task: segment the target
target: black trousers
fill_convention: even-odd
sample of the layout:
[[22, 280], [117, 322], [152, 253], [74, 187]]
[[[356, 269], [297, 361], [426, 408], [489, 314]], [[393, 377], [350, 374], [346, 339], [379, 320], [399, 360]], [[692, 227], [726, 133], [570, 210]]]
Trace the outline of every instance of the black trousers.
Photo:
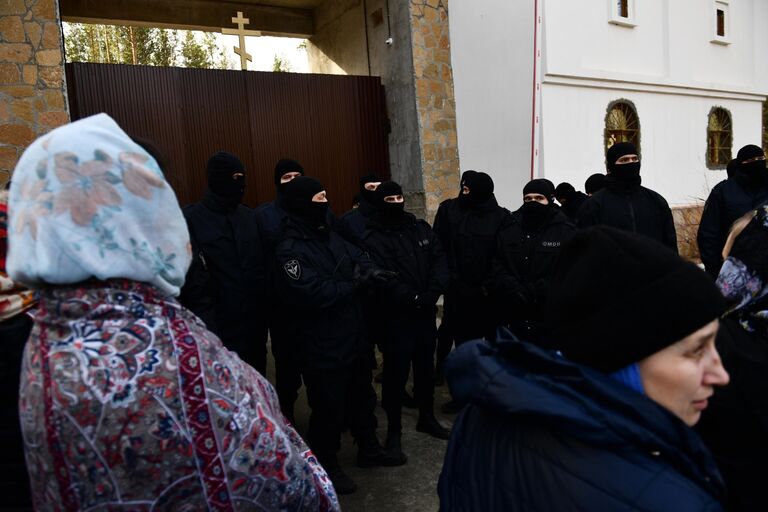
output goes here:
[[411, 365], [413, 365], [414, 381], [414, 395], [418, 405], [420, 415], [433, 414], [434, 390], [434, 357], [437, 331], [434, 312], [419, 312], [414, 314], [394, 315], [398, 319], [388, 322], [384, 329], [385, 336], [384, 351], [384, 374], [382, 386], [382, 406], [387, 414], [389, 432], [399, 433], [402, 429], [401, 420], [402, 401]]
[[31, 510], [29, 479], [26, 468], [23, 441], [20, 425], [18, 403], [23, 351], [32, 327], [32, 322], [24, 313], [0, 323], [0, 338], [3, 348], [3, 355], [0, 359], [0, 443], [4, 446], [0, 460], [0, 491], [2, 498], [1, 510]]
[[499, 324], [492, 300], [488, 296], [470, 297], [464, 297], [456, 295], [446, 299], [451, 303], [449, 313], [449, 323], [457, 346], [467, 341], [484, 338], [490, 340], [495, 339], [496, 328]]
[[281, 409], [284, 415], [291, 423], [295, 423], [294, 412], [295, 403], [302, 385], [300, 356], [295, 347], [298, 345], [291, 334], [291, 331], [284, 326], [275, 326], [270, 328], [270, 334], [272, 346], [272, 351], [275, 362], [275, 387]]
[[302, 373], [306, 387], [308, 402], [311, 409], [308, 434], [308, 443], [324, 467], [331, 469], [338, 466], [336, 455], [340, 448], [340, 436], [344, 429], [348, 425], [360, 448], [365, 449], [372, 443], [378, 443], [375, 434], [377, 422], [374, 412], [376, 405], [376, 395], [372, 385], [372, 375], [367, 354], [363, 354], [354, 364], [345, 368], [331, 369], [320, 369], [304, 368]]

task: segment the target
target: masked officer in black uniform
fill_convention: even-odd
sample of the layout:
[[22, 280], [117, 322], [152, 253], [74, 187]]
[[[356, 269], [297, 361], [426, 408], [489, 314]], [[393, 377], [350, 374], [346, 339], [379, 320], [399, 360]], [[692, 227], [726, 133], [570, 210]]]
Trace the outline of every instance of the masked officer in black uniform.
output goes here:
[[498, 307], [500, 320], [521, 338], [533, 342], [540, 342], [545, 324], [544, 312], [551, 276], [561, 248], [575, 234], [575, 227], [561, 211], [551, 207], [550, 199], [552, 190], [549, 183], [541, 179], [534, 179], [523, 188], [523, 206], [512, 214], [512, 223], [499, 233], [494, 272], [489, 285]]
[[368, 222], [362, 240], [362, 246], [379, 268], [398, 274], [386, 284], [379, 286], [375, 295], [376, 311], [379, 318], [384, 359], [384, 372], [382, 394], [382, 406], [387, 413], [388, 429], [385, 447], [387, 464], [396, 465], [404, 464], [407, 459], [401, 448], [401, 412], [403, 395], [412, 360], [414, 373], [414, 395], [420, 411], [416, 429], [441, 439], [448, 439], [450, 432], [437, 421], [434, 415], [434, 356], [436, 337], [436, 302], [448, 287], [450, 277], [446, 257], [429, 224], [404, 211], [403, 189], [396, 182], [384, 182], [377, 188], [375, 196], [375, 209]]
[[585, 193], [578, 191], [569, 183], [563, 182], [558, 185], [555, 189], [555, 197], [561, 205], [561, 211], [573, 222], [575, 222], [579, 208], [590, 198]]
[[605, 180], [605, 188], [592, 195], [579, 210], [577, 217], [577, 226], [583, 228], [598, 225], [605, 225], [631, 232], [651, 238], [677, 252], [677, 238], [672, 213], [666, 200], [658, 193], [642, 186], [640, 172], [641, 163], [635, 146], [627, 141], [610, 146], [606, 154], [607, 176]]
[[[241, 161], [233, 154], [218, 151], [207, 162], [208, 187], [202, 200], [183, 209], [191, 237], [194, 258], [181, 298], [182, 302], [207, 322], [208, 328], [220, 337], [225, 346], [235, 351], [262, 374], [266, 374], [266, 322], [261, 290], [265, 287], [266, 276], [263, 247], [254, 219], [254, 211], [240, 203], [245, 189], [246, 171]], [[205, 312], [197, 307], [204, 303], [208, 305]]]
[[274, 181], [276, 189], [276, 197], [274, 201], [260, 205], [255, 211], [256, 223], [265, 247], [265, 257], [268, 279], [265, 295], [269, 298], [267, 306], [269, 322], [269, 331], [273, 356], [275, 361], [275, 387], [283, 414], [290, 422], [294, 423], [294, 406], [302, 382], [295, 356], [287, 347], [291, 347], [292, 324], [287, 318], [274, 288], [274, 277], [272, 273], [274, 265], [274, 250], [279, 234], [288, 215], [285, 209], [284, 189], [292, 179], [304, 175], [304, 170], [300, 163], [291, 159], [282, 159], [276, 163], [274, 171]]
[[355, 245], [359, 245], [368, 220], [374, 212], [374, 206], [376, 190], [382, 181], [378, 175], [374, 174], [370, 174], [360, 178], [359, 202], [357, 207], [352, 209], [341, 216], [335, 224], [334, 229], [349, 242]]
[[728, 178], [715, 186], [706, 201], [699, 227], [697, 239], [702, 261], [708, 273], [716, 278], [723, 263], [722, 251], [731, 226], [738, 218], [768, 201], [768, 171], [766, 167], [765, 155], [760, 147], [755, 145], [747, 145], [740, 149], [734, 162], [729, 163], [730, 174]]
[[[493, 193], [494, 185], [490, 176], [482, 172], [475, 172], [464, 176], [462, 191], [454, 206], [445, 210], [443, 216], [436, 217], [434, 228], [447, 255], [451, 276], [449, 289], [445, 296], [444, 317], [450, 326], [450, 331], [457, 345], [466, 341], [479, 338], [494, 339], [497, 325], [492, 299], [488, 296], [487, 281], [491, 271], [499, 230], [510, 222], [510, 211], [498, 205]], [[443, 407], [444, 412], [458, 412], [459, 406], [452, 401]]]
[[345, 425], [349, 426], [358, 445], [358, 466], [367, 467], [382, 464], [384, 452], [376, 436], [376, 418], [374, 414], [376, 399], [369, 362], [370, 349], [365, 338], [359, 292], [381, 277], [382, 272], [374, 270], [367, 255], [332, 231], [327, 221], [328, 204], [323, 187], [317, 180], [307, 177], [299, 177], [292, 180], [285, 189], [284, 206], [289, 215], [275, 248], [275, 286], [295, 332], [288, 348], [297, 355], [311, 410], [308, 439], [310, 445], [340, 494], [354, 492], [357, 486], [342, 470], [336, 456], [340, 446], [340, 435]]

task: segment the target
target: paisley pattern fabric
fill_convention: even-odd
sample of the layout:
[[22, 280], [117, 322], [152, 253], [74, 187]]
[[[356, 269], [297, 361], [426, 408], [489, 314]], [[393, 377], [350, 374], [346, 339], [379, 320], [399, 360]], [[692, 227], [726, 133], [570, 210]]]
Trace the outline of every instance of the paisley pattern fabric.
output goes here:
[[106, 114], [99, 114], [62, 126], [39, 138], [25, 150], [14, 171], [9, 200], [9, 235], [12, 241], [7, 261], [8, 273], [14, 281], [34, 288], [49, 284], [73, 284], [94, 277], [98, 279], [122, 278], [151, 283], [168, 295], [178, 295], [191, 259], [189, 234], [175, 195], [155, 160], [137, 144]]
[[731, 252], [724, 262], [717, 280], [717, 285], [731, 306], [725, 316], [736, 318], [746, 331], [768, 337], [768, 205], [757, 208], [755, 216], [735, 240]]
[[222, 346], [221, 342], [192, 314], [150, 284], [117, 280], [43, 290], [22, 367], [20, 413], [33, 498], [37, 510], [226, 511], [245, 510], [340, 510], [331, 481], [301, 438], [282, 416], [274, 389], [263, 377]]

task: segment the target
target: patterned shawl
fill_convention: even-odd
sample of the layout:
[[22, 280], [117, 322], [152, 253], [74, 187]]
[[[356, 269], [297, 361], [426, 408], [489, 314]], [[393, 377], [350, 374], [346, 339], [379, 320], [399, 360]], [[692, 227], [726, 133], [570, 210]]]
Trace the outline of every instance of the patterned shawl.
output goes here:
[[82, 282], [90, 278], [100, 279], [123, 278], [152, 284], [169, 296], [178, 294], [191, 258], [187, 228], [176, 198], [154, 159], [136, 143], [106, 114], [99, 114], [58, 128], [36, 140], [22, 155], [13, 175], [9, 204], [9, 239], [8, 272], [13, 280], [36, 288], [45, 284], [66, 284]]
[[734, 242], [733, 248], [724, 263], [717, 280], [717, 284], [723, 294], [732, 305], [725, 317], [735, 317], [746, 331], [758, 334], [768, 339], [768, 205], [758, 208], [755, 216]]
[[0, 322], [14, 317], [22, 313], [30, 308], [34, 305], [34, 292], [28, 290], [17, 284], [6, 274], [7, 236], [7, 191], [0, 191]]
[[115, 279], [107, 283], [94, 281], [75, 287], [51, 287], [41, 291], [40, 304], [23, 360], [20, 396], [20, 416], [35, 509], [39, 511], [69, 510], [288, 511], [316, 511], [339, 510], [338, 501], [329, 478], [299, 435], [281, 414], [275, 391], [265, 379], [221, 344], [194, 315], [151, 285]]

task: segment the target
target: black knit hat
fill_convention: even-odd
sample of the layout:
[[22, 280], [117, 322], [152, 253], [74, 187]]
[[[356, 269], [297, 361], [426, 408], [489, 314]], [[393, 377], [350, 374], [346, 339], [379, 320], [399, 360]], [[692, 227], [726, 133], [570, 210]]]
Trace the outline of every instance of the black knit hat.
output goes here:
[[552, 327], [551, 342], [567, 358], [605, 372], [613, 372], [645, 358], [687, 336], [720, 316], [725, 310], [725, 301], [709, 276], [692, 263], [687, 262], [672, 251], [651, 239], [609, 227], [596, 227], [579, 231], [562, 250], [551, 281], [548, 309]]
[[554, 187], [551, 181], [544, 179], [535, 179], [528, 182], [524, 187], [523, 192], [523, 196], [533, 193], [540, 194], [544, 196], [549, 199], [553, 196], [554, 192]]
[[750, 144], [743, 147], [738, 151], [736, 160], [737, 159], [740, 164], [745, 160], [756, 157], [765, 156], [763, 150], [758, 146]]
[[393, 181], [389, 181], [387, 182], [381, 183], [375, 192], [377, 200], [377, 202], [383, 202], [385, 197], [396, 195], [403, 195], [403, 191], [401, 185]]
[[276, 185], [280, 185], [282, 176], [287, 173], [292, 172], [298, 172], [302, 175], [304, 175], [304, 170], [302, 166], [297, 161], [290, 159], [282, 159], [277, 162], [274, 171], [274, 181]]
[[285, 193], [286, 207], [290, 212], [312, 202], [312, 198], [318, 193], [324, 190], [323, 186], [319, 181], [311, 177], [301, 176], [292, 180], [286, 184]]
[[467, 196], [468, 203], [473, 204], [479, 204], [485, 202], [492, 196], [494, 189], [494, 184], [492, 178], [487, 174], [483, 172], [473, 172], [471, 175], [469, 171], [465, 173], [463, 180], [465, 186], [469, 188], [470, 192]]
[[585, 192], [588, 194], [593, 194], [605, 187], [604, 186], [605, 178], [606, 178], [605, 174], [599, 173], [595, 173], [588, 178], [585, 182]]
[[569, 183], [563, 182], [558, 185], [555, 189], [555, 195], [558, 199], [562, 198], [566, 199], [576, 192], [575, 188]]

